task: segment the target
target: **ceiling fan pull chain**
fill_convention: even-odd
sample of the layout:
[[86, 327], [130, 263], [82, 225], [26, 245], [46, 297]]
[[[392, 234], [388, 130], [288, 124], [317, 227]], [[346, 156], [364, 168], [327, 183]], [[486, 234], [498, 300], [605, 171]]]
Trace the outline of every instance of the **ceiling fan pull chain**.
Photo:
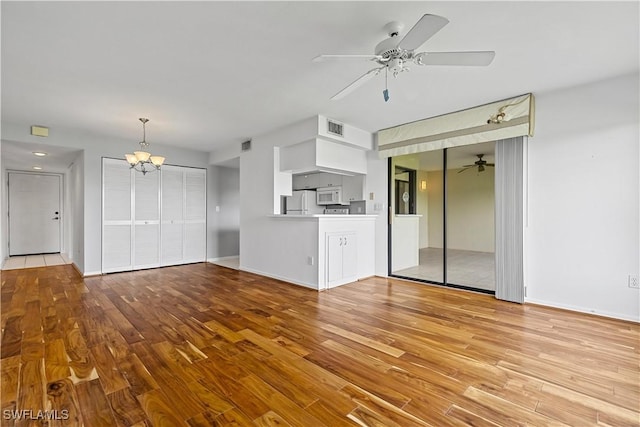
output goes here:
[[388, 102], [389, 98], [388, 87], [388, 67], [385, 67], [385, 88], [383, 91], [383, 95], [385, 102]]

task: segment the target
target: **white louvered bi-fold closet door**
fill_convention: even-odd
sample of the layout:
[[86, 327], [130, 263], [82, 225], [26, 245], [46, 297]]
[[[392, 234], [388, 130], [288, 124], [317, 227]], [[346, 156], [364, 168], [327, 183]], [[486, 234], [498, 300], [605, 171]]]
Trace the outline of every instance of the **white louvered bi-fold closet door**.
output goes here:
[[145, 174], [134, 172], [133, 177], [134, 186], [133, 190], [134, 198], [134, 207], [133, 211], [134, 223], [133, 256], [133, 269], [138, 269], [151, 268], [160, 266], [160, 174], [159, 172], [153, 172]]
[[132, 206], [132, 176], [130, 168], [126, 161], [113, 159], [103, 159], [103, 218], [102, 241], [102, 273], [131, 270], [133, 268], [132, 245]]
[[185, 201], [184, 254], [185, 262], [206, 262], [206, 169], [185, 168]]
[[184, 168], [175, 166], [162, 166], [162, 185], [162, 248], [161, 263], [163, 266], [180, 264], [184, 261], [184, 202], [185, 197], [184, 184]]

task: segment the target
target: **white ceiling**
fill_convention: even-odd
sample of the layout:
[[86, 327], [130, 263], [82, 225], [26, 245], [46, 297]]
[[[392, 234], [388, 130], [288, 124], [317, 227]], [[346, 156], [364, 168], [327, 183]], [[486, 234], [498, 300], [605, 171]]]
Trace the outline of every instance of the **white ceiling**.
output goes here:
[[[149, 117], [147, 141], [208, 151], [320, 114], [372, 131], [529, 92], [539, 93], [639, 70], [639, 33], [638, 2], [340, 2], [6, 2], [1, 2], [2, 68], [2, 122], [25, 126], [35, 124], [138, 141], [141, 135], [139, 117]], [[339, 102], [328, 98], [372, 67], [368, 62], [311, 63], [318, 54], [372, 53], [375, 45], [386, 37], [383, 26], [391, 20], [402, 21], [408, 29], [426, 12], [443, 16], [451, 22], [424, 45], [419, 51], [496, 50], [496, 58], [489, 67], [436, 67], [416, 69], [389, 80], [390, 102], [383, 102], [384, 75], [380, 75]]]

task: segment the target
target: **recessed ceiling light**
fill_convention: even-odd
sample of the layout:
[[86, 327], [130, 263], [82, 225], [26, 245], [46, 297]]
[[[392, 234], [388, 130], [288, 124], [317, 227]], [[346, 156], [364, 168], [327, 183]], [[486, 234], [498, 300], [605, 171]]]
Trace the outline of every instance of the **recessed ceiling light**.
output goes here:
[[33, 166], [32, 169], [37, 170], [42, 170], [42, 167], [38, 166]]
[[36, 156], [43, 157], [47, 155], [47, 153], [43, 152], [36, 152], [38, 151], [32, 153]]

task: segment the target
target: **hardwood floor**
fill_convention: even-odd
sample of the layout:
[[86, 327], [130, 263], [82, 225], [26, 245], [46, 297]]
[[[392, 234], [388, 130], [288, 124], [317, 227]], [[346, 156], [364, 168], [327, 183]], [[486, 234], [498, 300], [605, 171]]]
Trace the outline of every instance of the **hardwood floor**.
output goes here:
[[[320, 293], [263, 277], [206, 263], [82, 279], [70, 265], [2, 272], [1, 408], [3, 426], [223, 426], [484, 426], [565, 425], [639, 426], [640, 408], [639, 325], [531, 305], [522, 306], [499, 301], [489, 296], [376, 277]], [[52, 417], [48, 424], [27, 418]]]

